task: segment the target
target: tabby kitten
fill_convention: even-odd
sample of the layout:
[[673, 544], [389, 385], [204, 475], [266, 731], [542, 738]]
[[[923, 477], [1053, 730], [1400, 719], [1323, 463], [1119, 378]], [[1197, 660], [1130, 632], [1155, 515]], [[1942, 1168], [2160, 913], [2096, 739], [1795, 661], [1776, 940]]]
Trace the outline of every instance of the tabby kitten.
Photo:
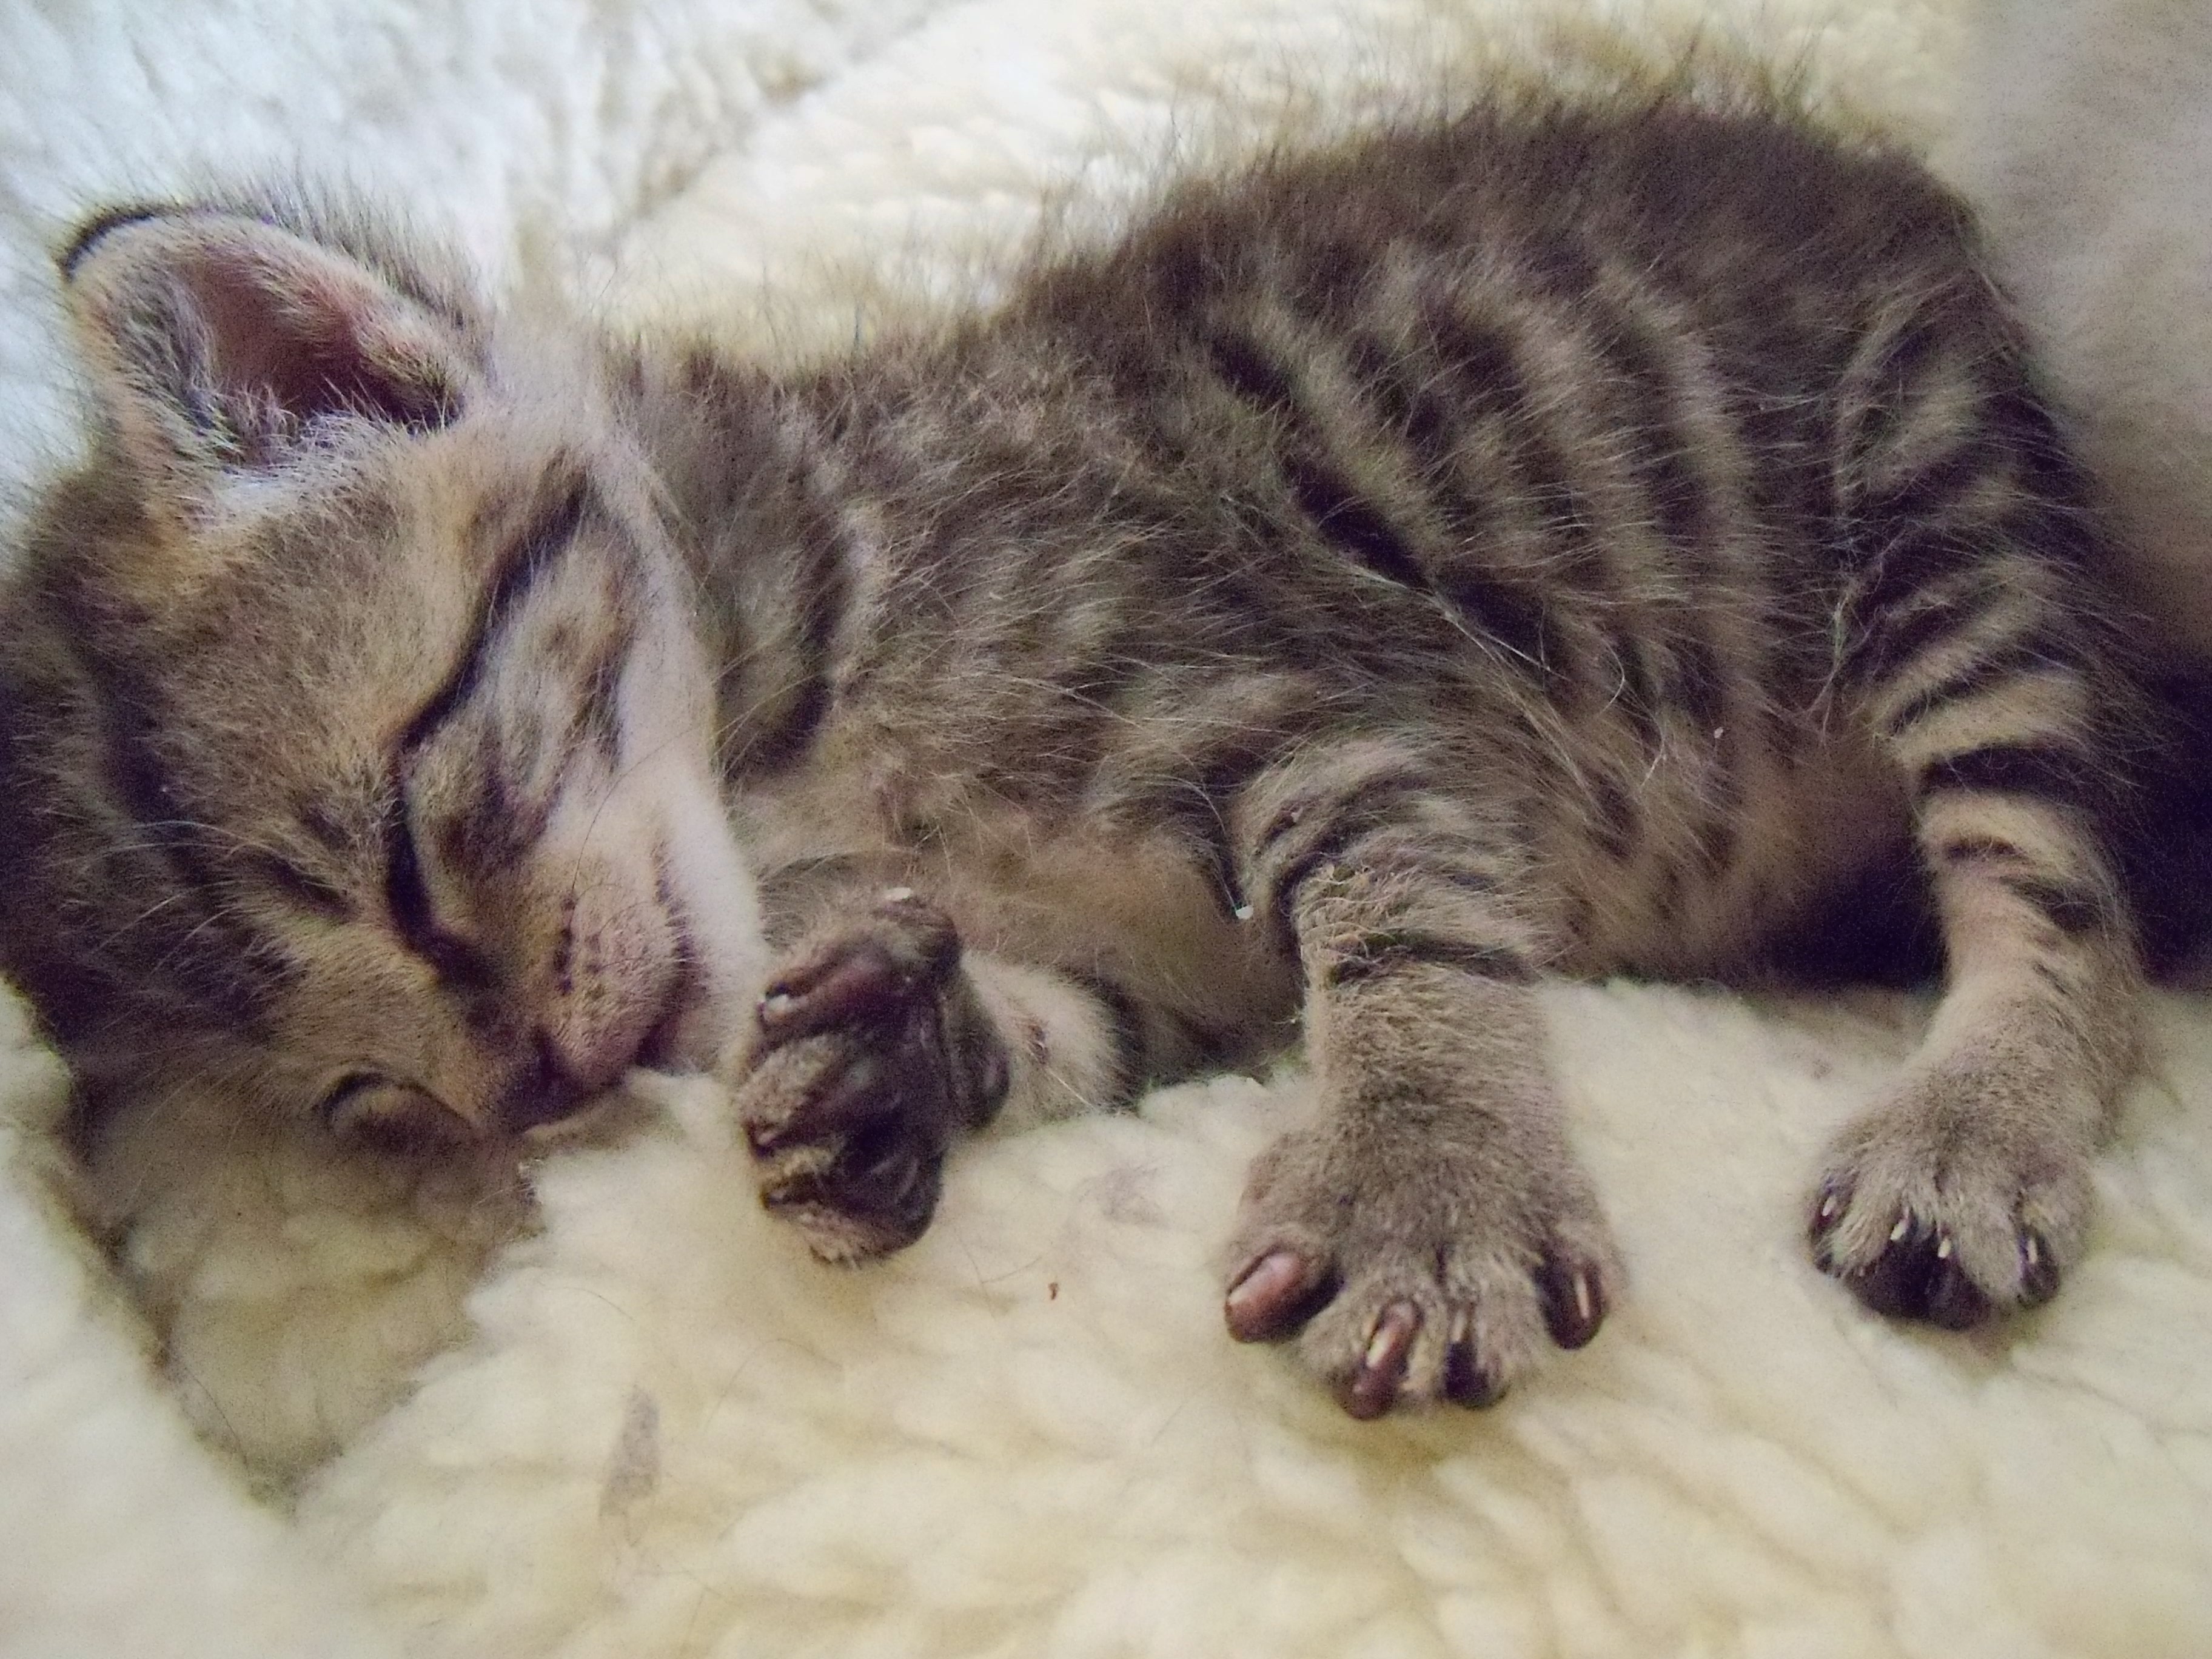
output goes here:
[[[895, 1250], [926, 1227], [957, 1133], [1127, 1102], [1145, 1082], [1241, 1060], [1303, 1031], [1322, 1109], [1261, 1158], [1234, 1237], [1224, 1311], [1240, 1340], [1288, 1337], [1358, 1416], [1415, 1397], [1490, 1402], [1553, 1345], [1587, 1343], [1619, 1291], [1617, 1255], [1546, 1069], [1533, 982], [1547, 975], [1741, 969], [1865, 872], [1917, 864], [1940, 910], [1950, 986], [1916, 1061], [1832, 1149], [1812, 1212], [1816, 1258], [1877, 1309], [1959, 1326], [2046, 1298], [2084, 1245], [2092, 1152], [2133, 1061], [2138, 967], [2103, 836], [2134, 705], [2102, 597], [2106, 550], [1955, 203], [1905, 160], [1820, 137], [1789, 115], [1662, 97], [1588, 106], [1504, 101], [1179, 188], [1117, 243], [1039, 265], [994, 311], [781, 376], [665, 340], [612, 346], [485, 311], [455, 276], [369, 224], [263, 198], [125, 210], [85, 225], [62, 265], [102, 416], [94, 462], [50, 497], [8, 605], [0, 735], [0, 950], [80, 1068], [94, 1158], [116, 1119], [210, 1084], [304, 1125], [494, 1137], [563, 1114], [635, 1063], [725, 1066], [769, 1205], [832, 1260]], [[777, 967], [755, 1006], [741, 848], [759, 878]]]

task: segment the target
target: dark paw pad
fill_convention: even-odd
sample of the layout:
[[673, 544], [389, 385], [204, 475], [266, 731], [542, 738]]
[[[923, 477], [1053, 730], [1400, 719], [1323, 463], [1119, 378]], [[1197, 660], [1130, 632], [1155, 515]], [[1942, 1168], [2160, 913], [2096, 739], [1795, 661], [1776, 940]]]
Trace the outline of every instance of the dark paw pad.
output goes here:
[[[1832, 1178], [1817, 1197], [1807, 1233], [1816, 1267], [1842, 1282], [1867, 1308], [1885, 1316], [1923, 1321], [1942, 1328], [1961, 1332], [1986, 1322], [1999, 1312], [1998, 1303], [1968, 1271], [1952, 1226], [1905, 1209], [1896, 1212], [1871, 1248], [1844, 1249], [1841, 1228], [1853, 1205], [1850, 1186]], [[2050, 1299], [2058, 1287], [2060, 1271], [2047, 1243], [2033, 1227], [2018, 1226], [2013, 1238], [2019, 1269], [2016, 1307], [2033, 1307]]]
[[1547, 1329], [1556, 1346], [1571, 1351], [1583, 1347], [1595, 1336], [1607, 1311], [1604, 1279], [1598, 1271], [1587, 1263], [1555, 1255], [1547, 1257], [1534, 1275]]
[[917, 1001], [929, 998], [956, 971], [961, 953], [958, 937], [948, 917], [908, 895], [887, 897], [877, 908], [872, 926], [836, 934], [805, 952], [771, 979], [758, 1010], [761, 1047], [777, 1046], [830, 1029], [896, 1022], [903, 1018]]
[[2048, 1243], [2034, 1229], [2022, 1228], [2019, 1235], [2018, 1245], [2021, 1271], [2021, 1304], [2025, 1307], [2038, 1307], [2050, 1301], [2056, 1294], [2061, 1282], [2061, 1269]]
[[941, 1189], [944, 1148], [890, 1114], [863, 1123], [835, 1148], [824, 1167], [763, 1176], [762, 1194], [763, 1204], [829, 1240], [852, 1240], [852, 1249], [828, 1248], [822, 1252], [836, 1258], [889, 1253], [915, 1241], [926, 1230]]
[[1473, 1408], [1486, 1408], [1504, 1397], [1507, 1386], [1485, 1364], [1474, 1340], [1472, 1315], [1468, 1309], [1455, 1309], [1448, 1334], [1441, 1388], [1443, 1397], [1455, 1403]]

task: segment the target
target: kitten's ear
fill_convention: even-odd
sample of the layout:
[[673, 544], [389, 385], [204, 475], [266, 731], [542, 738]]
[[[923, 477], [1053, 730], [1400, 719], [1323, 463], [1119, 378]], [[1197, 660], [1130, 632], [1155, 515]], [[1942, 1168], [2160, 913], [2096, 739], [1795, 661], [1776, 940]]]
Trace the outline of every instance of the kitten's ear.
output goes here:
[[250, 469], [281, 464], [317, 418], [343, 414], [422, 432], [453, 419], [475, 379], [457, 323], [370, 264], [258, 219], [214, 210], [185, 208], [111, 214], [88, 222], [61, 258], [69, 304], [102, 401], [128, 453], [159, 472]]

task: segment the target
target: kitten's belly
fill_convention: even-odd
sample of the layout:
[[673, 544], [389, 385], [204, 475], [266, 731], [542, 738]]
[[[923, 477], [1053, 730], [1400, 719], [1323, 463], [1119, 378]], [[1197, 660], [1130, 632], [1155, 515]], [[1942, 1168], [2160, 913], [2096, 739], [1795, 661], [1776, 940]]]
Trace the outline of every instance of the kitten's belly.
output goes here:
[[1788, 763], [1770, 750], [1754, 757], [1744, 773], [1741, 805], [1729, 814], [1729, 857], [1716, 864], [1702, 836], [1715, 822], [1688, 780], [1656, 771], [1640, 794], [1645, 831], [1626, 860], [1609, 857], [1577, 826], [1557, 825], [1552, 855], [1567, 871], [1571, 946], [1560, 965], [1577, 975], [1632, 970], [1662, 976], [1724, 975], [1748, 965], [1855, 877], [1874, 866], [1911, 857], [1908, 797], [1896, 769], [1853, 735], [1824, 738], [1808, 734], [1788, 750]]

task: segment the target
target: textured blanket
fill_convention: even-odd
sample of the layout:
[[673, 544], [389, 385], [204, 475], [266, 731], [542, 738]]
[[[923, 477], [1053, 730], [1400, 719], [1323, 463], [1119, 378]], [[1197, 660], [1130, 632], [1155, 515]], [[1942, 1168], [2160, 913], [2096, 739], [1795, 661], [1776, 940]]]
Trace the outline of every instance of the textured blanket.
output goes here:
[[[1549, 994], [1558, 1068], [1633, 1277], [1603, 1336], [1492, 1408], [1352, 1424], [1279, 1353], [1224, 1339], [1217, 1261], [1247, 1158], [1303, 1104], [1296, 1070], [1158, 1092], [1138, 1113], [982, 1141], [955, 1160], [936, 1227], [915, 1249], [860, 1273], [814, 1265], [763, 1215], [712, 1086], [640, 1082], [642, 1126], [623, 1141], [550, 1157], [536, 1175], [542, 1225], [474, 1272], [414, 1195], [328, 1188], [245, 1143], [215, 1145], [128, 1246], [131, 1267], [175, 1302], [162, 1352], [75, 1221], [52, 1135], [66, 1083], [16, 1007], [0, 1002], [0, 1650], [20, 1655], [1281, 1656], [2202, 1658], [2212, 1638], [2212, 1009], [2171, 998], [2156, 1009], [2157, 1061], [2100, 1170], [2103, 1212], [2090, 1255], [2050, 1309], [1972, 1339], [1885, 1325], [1812, 1270], [1801, 1245], [1805, 1186], [1823, 1135], [1894, 1072], [1926, 1009], [1888, 995], [1756, 1001], [1695, 990], [1614, 984]], [[882, 307], [988, 290], [992, 261], [1052, 219], [1104, 219], [1172, 157], [1443, 92], [1506, 64], [1581, 73], [1705, 38], [1801, 77], [1812, 101], [1932, 144], [1943, 137], [1965, 48], [1964, 0], [246, 0], [179, 8], [117, 0], [15, 0], [0, 16], [0, 477], [15, 491], [71, 450], [75, 416], [46, 250], [86, 203], [270, 167], [351, 179], [450, 228], [499, 280], [551, 285], [621, 319], [705, 327], [771, 350], [848, 336]]]

